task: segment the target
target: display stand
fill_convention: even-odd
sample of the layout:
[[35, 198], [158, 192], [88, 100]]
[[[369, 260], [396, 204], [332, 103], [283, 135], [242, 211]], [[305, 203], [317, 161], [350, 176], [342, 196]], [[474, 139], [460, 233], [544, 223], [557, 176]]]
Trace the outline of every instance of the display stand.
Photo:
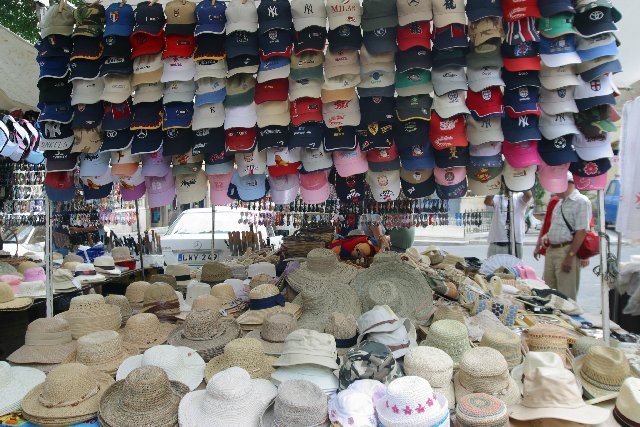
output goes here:
[[143, 281], [146, 280], [145, 275], [144, 263], [143, 256], [143, 242], [140, 231], [140, 226], [139, 207], [138, 200], [135, 200], [135, 208], [137, 228], [138, 242], [140, 250], [140, 266], [142, 273], [142, 277]]
[[46, 317], [53, 317], [54, 312], [53, 305], [53, 288], [51, 279], [53, 271], [53, 252], [52, 248], [53, 246], [51, 216], [51, 203], [48, 197], [45, 197], [44, 201], [45, 217], [45, 237], [44, 260], [46, 268]]
[[211, 211], [211, 222], [212, 226], [211, 239], [211, 259], [215, 261], [215, 222], [216, 206], [212, 204]]
[[509, 225], [508, 229], [509, 241], [509, 254], [513, 256], [517, 256], [516, 247], [515, 234], [514, 217], [514, 213], [513, 192], [507, 190], [506, 195], [508, 199], [508, 205], [509, 207], [508, 211]]
[[607, 269], [607, 243], [604, 237], [606, 234], [606, 226], [604, 216], [604, 190], [597, 190], [597, 196], [598, 234], [600, 235], [599, 246], [600, 244], [599, 252], [601, 297], [602, 324], [603, 328], [603, 338], [608, 346], [610, 342], [610, 329], [609, 306], [609, 287], [606, 281]]

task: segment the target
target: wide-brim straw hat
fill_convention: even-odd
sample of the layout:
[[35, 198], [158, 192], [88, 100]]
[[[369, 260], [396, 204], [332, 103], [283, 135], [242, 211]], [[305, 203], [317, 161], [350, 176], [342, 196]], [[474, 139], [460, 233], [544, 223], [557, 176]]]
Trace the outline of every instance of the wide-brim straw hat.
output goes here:
[[262, 344], [264, 353], [270, 355], [280, 355], [284, 348], [284, 342], [289, 333], [293, 332], [297, 327], [297, 322], [295, 318], [292, 314], [284, 312], [276, 312], [265, 317], [262, 327], [258, 330], [251, 331], [244, 336], [248, 338], [258, 339]]
[[121, 319], [120, 308], [115, 306], [106, 304], [102, 295], [91, 294], [89, 295], [82, 295], [72, 298], [69, 310], [54, 316], [68, 321], [71, 327], [72, 335], [75, 340], [84, 335], [97, 331], [106, 330], [118, 330], [121, 325]]
[[379, 254], [374, 257], [374, 261], [370, 267], [359, 271], [351, 284], [357, 290], [362, 306], [362, 312], [366, 312], [377, 305], [388, 305], [400, 317], [405, 317], [419, 323], [424, 322], [431, 313], [433, 305], [433, 292], [425, 278], [419, 271], [402, 262], [398, 256], [392, 256]]
[[6, 414], [14, 411], [18, 409], [23, 398], [27, 393], [40, 383], [44, 382], [46, 376], [43, 371], [28, 367], [24, 367], [10, 366], [7, 362], [1, 361], [0, 364], [0, 414]]
[[139, 368], [131, 372], [127, 378], [116, 382], [107, 390], [100, 400], [99, 413], [101, 425], [114, 427], [125, 426], [140, 426], [171, 427], [177, 425], [177, 412], [180, 401], [190, 389], [184, 384], [177, 381], [170, 381], [162, 369], [148, 366]]
[[72, 338], [70, 326], [66, 320], [57, 318], [41, 318], [35, 320], [28, 325], [25, 335], [25, 344], [19, 348], [7, 357], [8, 361], [15, 364], [56, 364], [69, 362], [73, 359], [77, 344]]
[[[271, 284], [262, 284], [250, 291], [250, 299], [255, 307], [240, 315], [237, 319], [243, 330], [251, 330], [258, 329], [262, 324], [266, 316], [275, 312], [285, 311], [293, 315], [298, 319], [301, 314], [301, 307], [297, 304], [284, 302], [284, 298], [276, 286]], [[255, 308], [257, 304], [258, 307], [269, 307], [267, 308]], [[212, 289], [212, 293], [216, 287], [215, 285]]]
[[151, 285], [151, 283], [144, 281], [136, 281], [128, 285], [125, 292], [125, 296], [129, 301], [132, 308], [137, 311], [141, 310], [143, 308], [144, 296], [145, 292]]
[[237, 366], [243, 368], [250, 374], [251, 378], [256, 378], [269, 379], [274, 370], [273, 363], [277, 360], [276, 358], [265, 354], [260, 341], [252, 338], [240, 338], [232, 341], [225, 346], [223, 354], [212, 359], [207, 364], [205, 370], [205, 378], [207, 382], [216, 374], [233, 366]]
[[10, 264], [6, 262], [2, 261], [0, 261], [0, 275], [8, 274], [10, 275], [14, 275], [18, 274], [18, 273], [17, 269]]
[[177, 283], [176, 278], [172, 276], [167, 274], [155, 274], [150, 277], [150, 281], [152, 284], [159, 283], [165, 283], [171, 286], [174, 290], [177, 289]]
[[[97, 414], [100, 400], [104, 393], [114, 382], [113, 378], [107, 374], [97, 371], [78, 363], [72, 363], [59, 366], [50, 372], [45, 381], [34, 388], [25, 396], [22, 402], [23, 417], [35, 424], [48, 426], [57, 425], [67, 425], [94, 418]], [[60, 402], [64, 402], [64, 406]]]
[[113, 376], [123, 361], [129, 357], [140, 354], [138, 347], [128, 343], [123, 342], [121, 337], [116, 331], [97, 331], [79, 338], [77, 346], [76, 361], [96, 370]]
[[0, 283], [0, 311], [12, 311], [25, 310], [33, 304], [33, 299], [28, 297], [16, 297], [10, 285], [6, 283]]
[[328, 284], [343, 283], [349, 284], [356, 276], [358, 269], [348, 264], [339, 261], [335, 253], [329, 249], [317, 248], [312, 250], [308, 253], [306, 262], [301, 265], [298, 269], [288, 274], [286, 279], [291, 288], [299, 293], [308, 286], [319, 286]]
[[122, 295], [110, 294], [105, 297], [105, 303], [115, 306], [119, 307], [122, 319], [121, 325], [124, 326], [133, 313], [133, 310], [127, 298]]
[[312, 329], [323, 333], [329, 317], [333, 312], [338, 312], [358, 318], [362, 313], [361, 308], [360, 299], [356, 291], [347, 284], [341, 283], [335, 283], [318, 286], [311, 286], [305, 288], [293, 302], [302, 306], [302, 313], [298, 321], [298, 328]]
[[121, 335], [125, 343], [132, 344], [142, 351], [157, 345], [164, 344], [167, 340], [172, 331], [176, 328], [175, 324], [164, 322], [160, 322], [157, 316], [152, 313], [141, 313], [131, 316], [124, 327], [118, 331]]

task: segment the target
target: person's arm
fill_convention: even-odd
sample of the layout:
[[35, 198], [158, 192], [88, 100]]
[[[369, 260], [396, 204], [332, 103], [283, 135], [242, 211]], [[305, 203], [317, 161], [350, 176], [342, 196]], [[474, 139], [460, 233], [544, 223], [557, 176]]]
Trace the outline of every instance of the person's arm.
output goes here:
[[527, 206], [532, 199], [533, 197], [532, 191], [529, 190], [522, 193], [522, 202]]
[[542, 254], [543, 244], [543, 240], [545, 239], [550, 227], [551, 223], [552, 215], [553, 211], [559, 200], [558, 196], [550, 199], [548, 204], [544, 219], [533, 254], [535, 259], [538, 260], [540, 255]]
[[577, 252], [585, 239], [587, 231], [589, 228], [589, 224], [591, 216], [591, 202], [586, 201], [580, 205], [580, 208], [576, 215], [573, 238], [568, 252], [564, 259], [561, 267], [564, 272], [570, 272], [573, 266], [573, 260], [577, 257]]
[[494, 206], [494, 196], [486, 196], [484, 200], [484, 202], [485, 206], [492, 207]]

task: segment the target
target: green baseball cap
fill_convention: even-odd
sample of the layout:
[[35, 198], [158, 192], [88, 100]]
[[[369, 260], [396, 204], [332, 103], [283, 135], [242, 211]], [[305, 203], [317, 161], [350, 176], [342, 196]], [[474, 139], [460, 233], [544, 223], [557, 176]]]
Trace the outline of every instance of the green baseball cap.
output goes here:
[[390, 0], [363, 0], [362, 6], [363, 14], [362, 12], [361, 25], [363, 31], [372, 31], [378, 28], [386, 28], [398, 26], [398, 17], [396, 1]]
[[226, 82], [226, 96], [224, 102], [225, 107], [229, 108], [232, 107], [237, 107], [251, 104], [254, 101], [256, 81], [252, 74], [237, 74], [228, 78]]
[[69, 36], [73, 33], [73, 29], [75, 22], [74, 9], [67, 5], [61, 7], [57, 5], [55, 5], [47, 10], [42, 21], [41, 37], [43, 38], [52, 35], [60, 35]]
[[501, 52], [501, 41], [497, 37], [479, 45], [472, 47], [466, 57], [467, 61], [467, 68], [480, 69], [484, 67], [502, 67], [503, 63]]
[[312, 80], [317, 79], [323, 79], [323, 68], [324, 56], [322, 52], [306, 52], [301, 54], [292, 56], [290, 68], [290, 77], [295, 81], [308, 79]]
[[428, 70], [414, 68], [404, 72], [396, 72], [396, 80], [395, 85], [397, 94], [400, 96], [411, 96], [424, 94], [428, 94], [434, 89], [431, 80], [431, 72]]
[[76, 26], [73, 32], [72, 36], [77, 36], [98, 37], [102, 35], [104, 28], [106, 18], [104, 6], [97, 2], [95, 3], [81, 5], [76, 9], [74, 14]]
[[570, 13], [562, 13], [548, 17], [541, 17], [538, 21], [538, 29], [543, 36], [549, 38], [555, 38], [563, 35], [572, 34], [576, 34], [577, 32], [573, 24], [574, 15]]

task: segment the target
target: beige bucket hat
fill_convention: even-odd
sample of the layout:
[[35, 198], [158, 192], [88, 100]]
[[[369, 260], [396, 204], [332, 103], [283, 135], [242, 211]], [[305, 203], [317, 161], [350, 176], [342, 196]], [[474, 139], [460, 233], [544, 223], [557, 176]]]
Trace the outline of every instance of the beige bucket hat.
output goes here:
[[63, 268], [59, 268], [54, 270], [51, 281], [55, 293], [66, 293], [71, 292], [79, 290], [78, 289], [73, 282], [73, 273], [69, 270]]
[[78, 339], [77, 348], [76, 362], [81, 363], [95, 370], [106, 373], [114, 376], [120, 364], [127, 358], [139, 354], [139, 350], [136, 346], [123, 342], [121, 335], [114, 331], [98, 331], [83, 336]]
[[284, 297], [275, 285], [269, 284], [264, 284], [258, 286], [250, 291], [250, 295], [249, 310], [239, 316], [237, 319], [243, 330], [252, 330], [261, 327], [265, 316], [274, 312], [278, 312], [282, 311], [290, 313], [299, 319], [301, 312], [301, 307], [296, 304], [285, 302]]
[[0, 282], [0, 311], [14, 311], [25, 310], [33, 304], [33, 299], [28, 297], [16, 297], [10, 285], [4, 282]]
[[324, 329], [324, 332], [334, 336], [338, 355], [343, 355], [351, 348], [357, 344], [358, 332], [358, 326], [356, 317], [350, 314], [346, 314], [339, 312], [333, 312], [329, 317], [329, 319]]
[[20, 408], [20, 404], [25, 395], [36, 386], [45, 381], [45, 374], [41, 371], [35, 368], [10, 366], [6, 361], [0, 361], [0, 414], [6, 414], [15, 411]]
[[358, 271], [355, 267], [339, 261], [335, 253], [328, 249], [320, 248], [316, 248], [309, 251], [306, 260], [298, 269], [293, 272], [288, 274], [286, 279], [291, 288], [300, 293], [304, 289], [310, 286], [321, 286], [327, 284], [333, 284], [340, 283], [349, 284], [355, 277]]
[[124, 328], [118, 331], [122, 336], [124, 342], [135, 346], [141, 350], [145, 350], [156, 345], [164, 344], [170, 334], [177, 326], [166, 322], [161, 322], [155, 314], [149, 313], [138, 313], [129, 318]]
[[205, 370], [205, 377], [208, 382], [215, 374], [234, 366], [243, 368], [254, 378], [269, 379], [273, 370], [272, 364], [277, 360], [273, 357], [265, 355], [261, 342], [259, 340], [251, 338], [238, 338], [228, 343], [224, 348], [223, 354], [212, 359], [207, 364]]
[[265, 316], [261, 329], [249, 332], [244, 336], [247, 338], [259, 339], [262, 344], [265, 354], [277, 356], [281, 354], [284, 347], [284, 342], [287, 336], [292, 332], [297, 329], [297, 323], [295, 317], [290, 313], [280, 311]]
[[332, 369], [338, 369], [340, 365], [336, 364], [337, 354], [335, 339], [332, 335], [311, 330], [305, 329], [298, 329], [287, 336], [282, 353], [278, 359], [272, 365], [278, 367], [305, 364], [316, 365]]
[[119, 307], [106, 304], [103, 296], [96, 294], [91, 294], [87, 295], [80, 295], [71, 299], [69, 310], [54, 316], [68, 321], [71, 327], [72, 335], [74, 340], [93, 332], [104, 330], [111, 330], [115, 331], [119, 329], [121, 324], [121, 316]]
[[133, 313], [133, 310], [128, 299], [124, 295], [110, 294], [105, 297], [105, 303], [114, 306], [119, 307], [122, 319], [121, 326], [124, 326]]
[[151, 285], [149, 282], [143, 281], [136, 281], [128, 285], [125, 292], [125, 297], [128, 299], [131, 306], [135, 311], [140, 311], [143, 307], [144, 299], [144, 295], [146, 291]]
[[66, 320], [59, 318], [41, 318], [33, 321], [28, 325], [25, 335], [25, 344], [19, 348], [7, 357], [8, 361], [15, 364], [57, 364], [71, 361], [76, 350], [76, 342], [73, 340], [70, 325]]
[[427, 380], [432, 387], [434, 391], [442, 394], [447, 398], [449, 409], [454, 409], [456, 404], [453, 382], [453, 361], [449, 355], [443, 351], [437, 348], [424, 346], [420, 346], [415, 348], [410, 349], [404, 357], [404, 370], [406, 375], [418, 376]]

